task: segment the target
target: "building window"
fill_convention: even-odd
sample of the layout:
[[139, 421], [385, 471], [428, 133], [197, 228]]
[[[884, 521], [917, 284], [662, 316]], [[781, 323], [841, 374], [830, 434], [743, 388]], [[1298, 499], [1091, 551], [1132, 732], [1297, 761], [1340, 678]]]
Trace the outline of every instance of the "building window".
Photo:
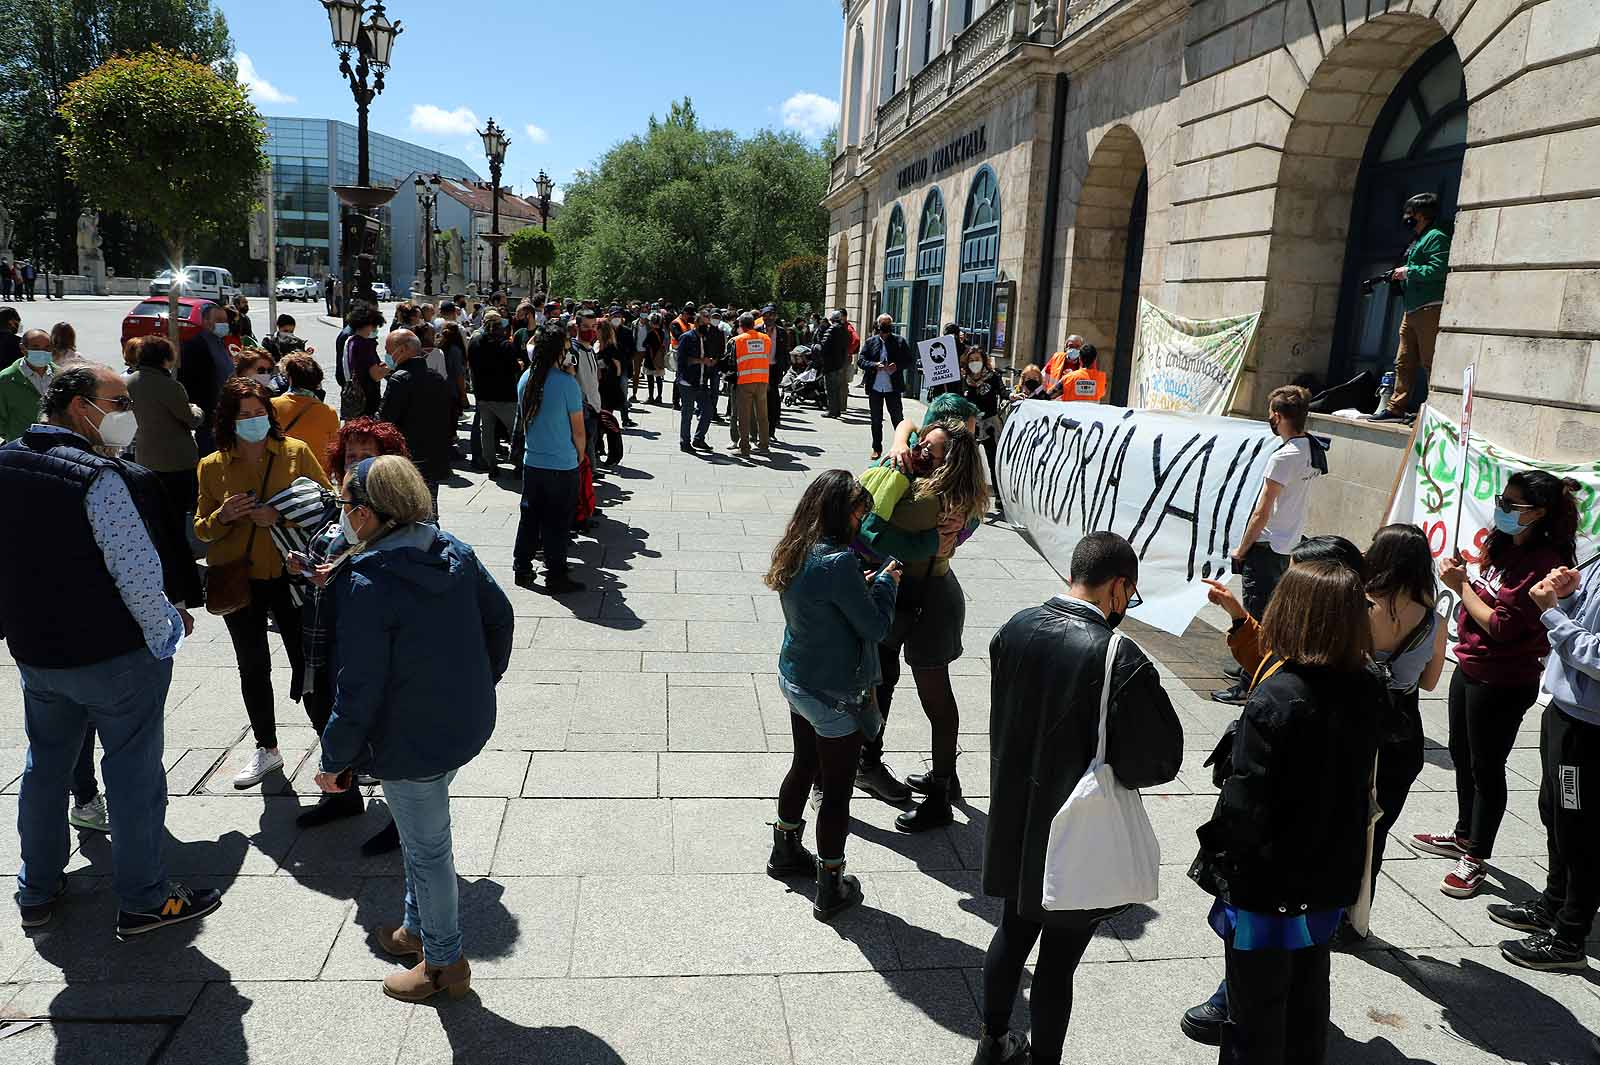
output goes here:
[[884, 281], [882, 313], [890, 314], [894, 320], [895, 331], [903, 336], [907, 334], [910, 283], [905, 279], [907, 254], [907, 233], [904, 213], [900, 205], [896, 203], [891, 214], [887, 229], [884, 256]]
[[932, 58], [934, 54], [934, 44], [936, 39], [934, 33], [936, 0], [925, 0], [925, 6], [923, 22], [924, 38], [923, 42], [922, 65], [926, 65]]
[[881, 100], [886, 101], [896, 92], [901, 58], [901, 25], [904, 0], [896, 0], [888, 6], [884, 29], [884, 41], [885, 55], [883, 81], [881, 88]]
[[956, 321], [969, 336], [970, 341], [986, 353], [989, 349], [994, 287], [997, 279], [998, 248], [1001, 230], [1001, 209], [997, 179], [992, 169], [984, 165], [975, 176], [964, 211], [958, 288]]

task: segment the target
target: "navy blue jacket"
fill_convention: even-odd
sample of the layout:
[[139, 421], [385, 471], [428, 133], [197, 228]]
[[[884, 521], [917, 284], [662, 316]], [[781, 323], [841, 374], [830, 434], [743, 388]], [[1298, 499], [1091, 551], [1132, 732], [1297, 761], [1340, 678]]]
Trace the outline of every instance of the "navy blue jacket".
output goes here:
[[428, 524], [398, 530], [348, 561], [337, 571], [332, 588], [334, 639], [330, 662], [334, 693], [333, 711], [322, 737], [321, 769], [335, 773], [353, 765], [381, 779], [422, 779], [464, 766], [483, 749], [494, 729], [496, 716], [495, 686], [509, 665], [514, 621], [511, 604], [468, 545]]
[[882, 575], [865, 582], [857, 555], [838, 544], [815, 544], [780, 599], [786, 623], [779, 661], [779, 673], [796, 685], [816, 691], [839, 694], [860, 692], [870, 685], [877, 662], [877, 645], [887, 637], [894, 615], [898, 586], [892, 578]]
[[720, 372], [717, 366], [702, 366], [693, 360], [702, 357], [721, 359], [726, 339], [719, 328], [713, 327], [704, 335], [697, 329], [686, 331], [680, 337], [677, 350], [677, 382], [691, 388], [705, 387], [716, 393], [720, 384]]
[[898, 334], [892, 334], [886, 339], [880, 334], [875, 334], [867, 339], [857, 360], [857, 365], [862, 373], [860, 385], [869, 395], [873, 392], [878, 370], [883, 363], [894, 363], [896, 368], [890, 375], [891, 392], [898, 395], [905, 391], [903, 375], [905, 369], [912, 366], [916, 357], [907, 340]]

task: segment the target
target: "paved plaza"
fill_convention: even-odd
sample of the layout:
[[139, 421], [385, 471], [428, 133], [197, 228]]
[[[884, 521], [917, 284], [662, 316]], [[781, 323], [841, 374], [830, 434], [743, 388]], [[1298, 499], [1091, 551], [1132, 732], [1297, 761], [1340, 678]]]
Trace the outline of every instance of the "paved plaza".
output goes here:
[[[999, 907], [978, 890], [987, 799], [987, 641], [1009, 615], [1058, 591], [1062, 583], [1010, 527], [990, 523], [961, 548], [954, 567], [967, 594], [966, 655], [955, 666], [966, 794], [953, 827], [912, 837], [893, 830], [894, 809], [857, 793], [848, 856], [867, 899], [829, 926], [811, 919], [808, 884], [772, 881], [762, 869], [791, 736], [774, 680], [782, 623], [777, 596], [760, 585], [771, 548], [807, 478], [823, 468], [865, 466], [867, 433], [860, 397], [844, 424], [790, 415], [771, 463], [680, 454], [673, 412], [647, 407], [624, 461], [597, 489], [604, 517], [576, 546], [577, 575], [591, 590], [560, 602], [512, 586], [510, 561], [519, 500], [514, 479], [460, 474], [442, 492], [443, 526], [477, 548], [517, 609], [516, 652], [499, 692], [499, 724], [487, 750], [461, 772], [451, 791], [465, 936], [475, 995], [412, 1007], [383, 997], [377, 982], [395, 966], [376, 951], [371, 932], [400, 915], [400, 855], [363, 860], [357, 845], [387, 820], [379, 800], [364, 818], [303, 832], [294, 814], [314, 800], [315, 738], [288, 690], [279, 647], [279, 719], [287, 774], [240, 793], [230, 781], [251, 748], [232, 651], [220, 620], [203, 615], [178, 657], [166, 721], [170, 874], [227, 892], [215, 916], [124, 945], [114, 941], [109, 848], [103, 836], [77, 835], [68, 898], [49, 927], [26, 936], [11, 917], [0, 922], [0, 1064], [227, 1063], [646, 1065], [813, 1063], [965, 1063], [977, 1036], [979, 972]], [[1455, 809], [1441, 688], [1423, 702], [1428, 761], [1391, 842], [1366, 949], [1333, 957], [1334, 1063], [1583, 1062], [1600, 1021], [1600, 972], [1549, 976], [1511, 968], [1494, 945], [1509, 934], [1484, 916], [1485, 901], [1522, 898], [1543, 882], [1544, 836], [1537, 819], [1537, 715], [1529, 714], [1511, 759], [1511, 810], [1485, 894], [1457, 902], [1437, 891], [1448, 863], [1414, 858], [1397, 837], [1449, 824]], [[1142, 1065], [1215, 1061], [1178, 1031], [1179, 1011], [1210, 994], [1221, 974], [1221, 944], [1204, 920], [1210, 901], [1185, 876], [1214, 793], [1202, 761], [1236, 711], [1207, 701], [1227, 656], [1220, 633], [1202, 618], [1181, 641], [1131, 623], [1126, 627], [1158, 661], [1186, 728], [1182, 775], [1144, 800], [1163, 846], [1162, 899], [1103, 926], [1078, 974], [1067, 1061]], [[16, 869], [16, 784], [26, 756], [16, 669], [0, 656], [0, 865]], [[930, 737], [908, 677], [887, 733], [890, 762], [901, 774], [922, 768]], [[329, 356], [332, 329], [308, 332]], [[81, 321], [86, 302], [57, 307]]]

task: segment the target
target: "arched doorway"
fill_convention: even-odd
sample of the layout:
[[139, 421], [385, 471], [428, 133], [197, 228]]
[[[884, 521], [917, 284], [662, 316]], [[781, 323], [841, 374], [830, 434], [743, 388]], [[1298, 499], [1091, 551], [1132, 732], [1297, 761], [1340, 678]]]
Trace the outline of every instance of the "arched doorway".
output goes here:
[[884, 255], [884, 272], [882, 312], [890, 315], [894, 318], [896, 334], [907, 335], [910, 283], [905, 279], [907, 233], [904, 212], [898, 202], [892, 210], [886, 232]]
[[1380, 284], [1370, 296], [1362, 293], [1362, 281], [1386, 273], [1402, 261], [1413, 235], [1400, 226], [1403, 205], [1410, 196], [1427, 191], [1440, 196], [1442, 218], [1449, 224], [1457, 204], [1467, 137], [1467, 95], [1460, 58], [1451, 40], [1441, 40], [1413, 64], [1392, 92], [1369, 137], [1355, 189], [1335, 340], [1329, 370], [1330, 384], [1365, 370], [1382, 373], [1393, 361], [1403, 307], [1400, 293]]
[[998, 250], [1001, 230], [1001, 206], [997, 179], [992, 169], [984, 165], [975, 177], [967, 200], [963, 218], [956, 311], [956, 321], [982, 351], [987, 352], [990, 347], [994, 287], [997, 279]]
[[1131, 376], [1145, 237], [1149, 179], [1144, 148], [1131, 127], [1119, 124], [1106, 132], [1091, 155], [1083, 180], [1072, 233], [1069, 282], [1062, 335], [1050, 339], [1059, 346], [1069, 333], [1080, 334], [1100, 351], [1100, 367], [1108, 375], [1109, 401], [1120, 405], [1126, 402]]
[[940, 190], [935, 186], [927, 195], [919, 223], [915, 278], [912, 289], [911, 305], [910, 336], [913, 343], [938, 335], [940, 331], [945, 269], [946, 226], [944, 204]]
[[832, 301], [829, 310], [847, 307], [850, 251], [848, 231], [841, 231], [834, 248], [834, 282], [832, 288]]

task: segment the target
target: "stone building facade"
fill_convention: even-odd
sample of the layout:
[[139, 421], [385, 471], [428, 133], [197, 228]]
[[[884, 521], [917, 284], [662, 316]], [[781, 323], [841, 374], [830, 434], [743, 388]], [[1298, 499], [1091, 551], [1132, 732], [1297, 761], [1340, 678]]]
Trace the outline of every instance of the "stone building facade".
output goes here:
[[[1297, 379], [1323, 385], [1392, 366], [1399, 306], [1383, 289], [1364, 296], [1360, 282], [1392, 266], [1410, 238], [1400, 227], [1400, 206], [1412, 192], [1438, 192], [1455, 232], [1430, 402], [1456, 417], [1463, 367], [1478, 364], [1476, 428], [1499, 444], [1546, 460], [1593, 459], [1600, 439], [1600, 2], [1581, 0], [845, 0], [841, 141], [826, 202], [831, 218], [828, 300], [863, 321], [880, 305], [917, 337], [950, 320], [985, 334], [993, 292], [1009, 294], [1010, 361], [1042, 361], [1072, 331], [1097, 344], [1116, 391], [1129, 379], [1137, 298], [1192, 318], [1262, 313], [1233, 413], [1257, 417], [1269, 389]], [[1364, 542], [1379, 519], [1409, 437], [1404, 430], [1318, 418], [1316, 430], [1335, 436], [1335, 475], [1312, 520]]]

